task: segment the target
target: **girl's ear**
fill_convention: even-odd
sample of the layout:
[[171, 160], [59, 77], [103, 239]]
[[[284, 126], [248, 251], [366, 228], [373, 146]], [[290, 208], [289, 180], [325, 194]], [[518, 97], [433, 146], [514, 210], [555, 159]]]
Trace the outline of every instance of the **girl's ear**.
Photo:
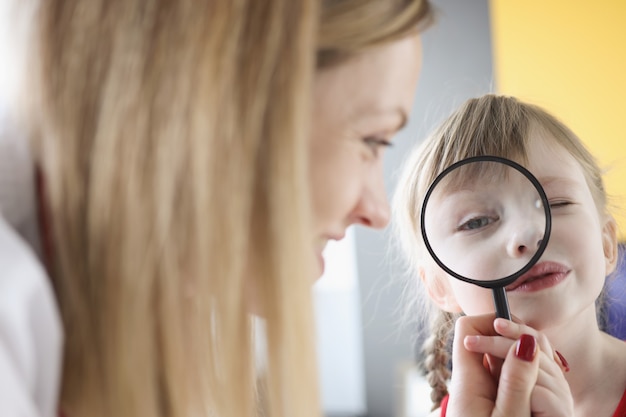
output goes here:
[[440, 271], [435, 271], [434, 268], [430, 268], [429, 273], [422, 267], [419, 271], [420, 279], [427, 290], [429, 296], [438, 307], [442, 310], [451, 313], [461, 313], [462, 310], [457, 301], [453, 291], [449, 284], [446, 276]]
[[618, 257], [617, 228], [617, 224], [611, 216], [606, 222], [602, 231], [602, 236], [603, 248], [605, 259], [606, 271], [605, 275], [612, 273], [615, 269], [617, 263]]

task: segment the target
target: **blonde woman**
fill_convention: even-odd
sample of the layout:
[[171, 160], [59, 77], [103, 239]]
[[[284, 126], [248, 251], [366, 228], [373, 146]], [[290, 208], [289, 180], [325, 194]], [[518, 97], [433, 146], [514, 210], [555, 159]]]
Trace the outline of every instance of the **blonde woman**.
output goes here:
[[[44, 270], [24, 242], [5, 222], [0, 229], [2, 271], [10, 271], [1, 282], [0, 407], [6, 416], [162, 416], [253, 416], [262, 408], [271, 416], [320, 416], [309, 287], [323, 269], [322, 250], [329, 239], [340, 239], [351, 224], [379, 228], [388, 224], [389, 210], [382, 182], [382, 152], [409, 116], [421, 60], [419, 30], [432, 18], [428, 2], [423, 0], [249, 0], [45, 0], [37, 10], [28, 88], [32, 156], [37, 170], [37, 201]], [[269, 368], [263, 385], [258, 388], [254, 372], [251, 312], [265, 317]]]

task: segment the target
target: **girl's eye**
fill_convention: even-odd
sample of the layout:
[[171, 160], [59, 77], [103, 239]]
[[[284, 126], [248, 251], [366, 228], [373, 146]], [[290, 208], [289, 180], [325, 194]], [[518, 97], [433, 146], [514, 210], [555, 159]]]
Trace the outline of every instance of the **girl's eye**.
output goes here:
[[480, 217], [475, 217], [468, 220], [459, 225], [457, 228], [458, 231], [474, 231], [485, 227], [494, 222], [498, 220], [497, 218], [493, 218], [486, 216], [482, 216]]
[[573, 204], [571, 201], [563, 200], [557, 200], [553, 201], [550, 201], [550, 208], [555, 209], [566, 207]]
[[370, 148], [374, 156], [378, 157], [379, 153], [379, 149], [382, 148], [391, 147], [392, 143], [384, 138], [376, 137], [367, 137], [363, 139], [363, 140], [366, 145]]

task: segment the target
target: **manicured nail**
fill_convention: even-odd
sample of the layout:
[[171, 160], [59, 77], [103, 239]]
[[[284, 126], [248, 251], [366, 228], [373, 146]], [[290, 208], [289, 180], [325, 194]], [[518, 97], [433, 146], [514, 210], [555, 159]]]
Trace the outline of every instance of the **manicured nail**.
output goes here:
[[569, 365], [567, 361], [563, 355], [558, 351], [555, 350], [555, 352], [558, 357], [565, 372], [569, 372], [570, 370]]
[[535, 338], [531, 335], [523, 334], [520, 338], [517, 343], [515, 355], [520, 359], [530, 362], [532, 361], [535, 355], [536, 347], [536, 342]]

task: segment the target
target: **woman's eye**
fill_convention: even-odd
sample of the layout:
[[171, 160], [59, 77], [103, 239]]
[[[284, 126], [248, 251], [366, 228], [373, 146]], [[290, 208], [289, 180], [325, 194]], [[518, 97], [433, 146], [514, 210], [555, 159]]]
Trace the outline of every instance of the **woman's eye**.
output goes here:
[[486, 216], [482, 216], [480, 217], [475, 217], [468, 220], [459, 225], [457, 228], [458, 231], [473, 231], [487, 226], [497, 220], [497, 219]]
[[363, 139], [363, 140], [366, 145], [370, 148], [375, 157], [378, 157], [380, 148], [384, 148], [393, 146], [391, 142], [384, 138], [376, 137], [367, 137]]

